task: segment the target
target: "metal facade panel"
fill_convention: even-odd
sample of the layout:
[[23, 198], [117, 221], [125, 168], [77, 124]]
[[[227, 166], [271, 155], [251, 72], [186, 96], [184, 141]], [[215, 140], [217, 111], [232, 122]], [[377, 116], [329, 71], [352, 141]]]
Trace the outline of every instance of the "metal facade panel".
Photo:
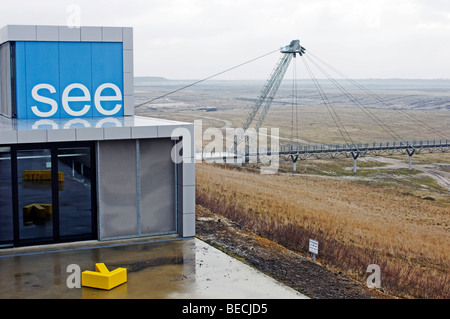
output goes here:
[[130, 95], [125, 95], [124, 98], [124, 115], [126, 116], [130, 116], [134, 115], [134, 95], [132, 94]]
[[104, 140], [108, 140], [131, 139], [131, 128], [129, 127], [105, 127], [103, 128], [104, 132]]
[[59, 29], [54, 26], [42, 26], [38, 25], [37, 27], [36, 25], [36, 40], [39, 41], [58, 41], [59, 37], [59, 33], [58, 30]]
[[[114, 43], [122, 45], [122, 61], [117, 65], [122, 67], [122, 71], [121, 78], [133, 76], [133, 27], [91, 27], [69, 28], [65, 26], [33, 25], [8, 25], [0, 28], [0, 44], [10, 41], [27, 42], [34, 42], [38, 41], [49, 42], [73, 42], [78, 43], [83, 42], [110, 43]], [[134, 115], [134, 86], [131, 91], [129, 84], [127, 88], [123, 88], [122, 95], [122, 115]], [[22, 95], [17, 102], [19, 104], [28, 101], [23, 101]], [[18, 87], [21, 88], [26, 83], [19, 83]], [[23, 56], [22, 64], [26, 64]], [[15, 71], [21, 70], [20, 65]], [[25, 55], [25, 49], [21, 54]], [[9, 109], [7, 113], [13, 113]], [[5, 113], [0, 109], [1, 114]], [[91, 97], [95, 93], [91, 92]], [[111, 116], [111, 114], [106, 114], [106, 116]], [[59, 92], [60, 98], [62, 92]], [[12, 117], [17, 114], [11, 114]], [[120, 114], [113, 114], [115, 116]], [[19, 52], [19, 58], [21, 57]], [[115, 63], [110, 65], [116, 65]]]
[[88, 42], [101, 42], [102, 40], [102, 32], [101, 27], [83, 27], [82, 25], [81, 30], [81, 41]]
[[6, 31], [6, 37], [7, 37], [6, 41], [36, 41], [36, 26], [34, 25], [9, 25], [5, 27]]
[[[17, 118], [27, 118], [27, 110], [25, 106], [27, 102], [26, 91], [27, 90], [26, 85], [26, 71], [25, 48], [25, 42], [16, 42], [15, 47], [15, 64], [16, 84], [15, 82], [16, 88], [16, 94]], [[26, 92], [24, 93], [18, 93], [20, 92]]]
[[6, 44], [0, 46], [0, 114], [4, 115], [9, 117], [7, 109], [8, 109], [6, 103], [6, 83], [7, 79], [6, 68], [7, 67], [6, 62]]
[[59, 35], [58, 40], [61, 41], [73, 41], [77, 42], [81, 41], [81, 32], [80, 28], [70, 28], [66, 26], [58, 26], [58, 31]]
[[123, 32], [121, 27], [102, 27], [102, 41], [105, 42], [122, 42], [123, 40]]
[[[60, 103], [59, 95], [60, 89], [58, 81], [59, 77], [58, 59], [59, 59], [58, 42], [25, 42], [25, 73], [16, 71], [16, 76], [19, 82], [19, 77], [25, 77], [26, 87], [25, 91], [16, 90], [18, 95], [24, 94], [26, 98], [27, 103], [18, 105], [18, 114], [26, 114], [26, 118], [37, 118], [42, 117], [36, 114], [46, 114], [46, 117], [53, 118], [60, 117], [60, 108], [56, 108]], [[33, 90], [37, 84], [45, 84], [44, 88], [35, 91], [42, 97], [41, 101], [36, 101], [33, 97]], [[53, 105], [46, 102], [50, 99], [54, 100]], [[49, 85], [53, 86], [53, 90]], [[16, 46], [16, 53], [18, 49]]]
[[122, 43], [60, 42], [20, 42], [16, 43], [16, 78], [17, 118], [50, 118], [108, 116], [124, 116], [123, 61]]
[[47, 141], [50, 142], [59, 142], [70, 141], [74, 141], [76, 140], [75, 129], [61, 129], [57, 130], [48, 130], [47, 133]]
[[133, 73], [124, 73], [123, 76], [123, 86], [125, 94], [132, 92], [130, 93], [132, 93], [134, 89], [134, 80]]
[[131, 138], [135, 139], [150, 138], [156, 138], [157, 136], [157, 126], [133, 126], [135, 127], [131, 127], [131, 134], [132, 134]]
[[[92, 85], [92, 81], [90, 76], [85, 76], [90, 74], [92, 62], [91, 55], [91, 43], [63, 42], [59, 44], [59, 81], [61, 90], [74, 83], [79, 83], [85, 86], [89, 91], [87, 97], [80, 88], [75, 88], [70, 91], [70, 96], [85, 96], [87, 101], [72, 101], [68, 103], [70, 108], [65, 107], [62, 102], [60, 106], [60, 117], [83, 116], [92, 116], [93, 113], [92, 100], [95, 89]], [[86, 112], [83, 110], [89, 110]]]
[[169, 139], [147, 139], [139, 141], [140, 165], [140, 189], [141, 197], [140, 201], [141, 227], [141, 233], [144, 234], [176, 232], [176, 194], [175, 165], [171, 157], [171, 151], [174, 143]]
[[[92, 80], [93, 86], [97, 88], [104, 83], [111, 83], [117, 86], [121, 89], [121, 100], [103, 101], [101, 104], [104, 109], [109, 112], [115, 109], [119, 104], [121, 107], [118, 112], [113, 114], [101, 114], [98, 109], [94, 107], [93, 114], [95, 116], [103, 116], [107, 115], [122, 116], [124, 115], [123, 99], [123, 54], [122, 43], [92, 43]], [[105, 94], [115, 96], [111, 89], [105, 89], [104, 96]], [[115, 67], [111, 69], [111, 65], [115, 65]]]
[[124, 50], [133, 50], [133, 28], [131, 27], [124, 27], [122, 28], [123, 36], [123, 42]]
[[[61, 117], [82, 116], [92, 116], [93, 113], [92, 100], [95, 89], [92, 85], [92, 80], [90, 75], [92, 63], [91, 52], [91, 43], [87, 42], [80, 43], [74, 42], [63, 42], [59, 44], [59, 82], [61, 90], [75, 83], [84, 85], [89, 91], [84, 94], [81, 88], [75, 88], [69, 91], [68, 96], [79, 96], [84, 97], [85, 101], [72, 101], [67, 103], [67, 106], [62, 100], [60, 109], [61, 113]], [[60, 94], [64, 94], [64, 92], [60, 92]]]
[[18, 130], [17, 133], [17, 143], [19, 144], [34, 143], [46, 143], [48, 142], [47, 137], [47, 131], [38, 129], [39, 130]]
[[188, 214], [183, 214], [182, 233], [180, 234], [184, 237], [190, 237], [195, 236], [195, 213], [192, 213]]
[[[129, 73], [133, 74], [133, 50], [123, 50], [123, 72], [125, 73]], [[131, 91], [130, 93], [132, 93]]]
[[137, 173], [136, 162], [136, 141], [132, 140], [120, 140], [118, 141], [102, 141], [98, 143], [98, 154], [97, 163], [98, 179], [98, 202], [100, 234], [100, 239], [136, 236], [138, 232], [137, 183], [136, 177]]

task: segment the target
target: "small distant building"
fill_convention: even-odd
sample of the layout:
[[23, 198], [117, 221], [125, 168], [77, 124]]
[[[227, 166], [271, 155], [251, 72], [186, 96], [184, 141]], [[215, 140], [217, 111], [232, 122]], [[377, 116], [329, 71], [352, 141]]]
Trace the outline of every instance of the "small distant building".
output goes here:
[[195, 236], [195, 172], [193, 124], [138, 116], [134, 116], [133, 59], [133, 29], [126, 27], [89, 27], [71, 28], [64, 26], [8, 25], [0, 30], [0, 247], [9, 247], [86, 240], [104, 240], [172, 234], [186, 237]]

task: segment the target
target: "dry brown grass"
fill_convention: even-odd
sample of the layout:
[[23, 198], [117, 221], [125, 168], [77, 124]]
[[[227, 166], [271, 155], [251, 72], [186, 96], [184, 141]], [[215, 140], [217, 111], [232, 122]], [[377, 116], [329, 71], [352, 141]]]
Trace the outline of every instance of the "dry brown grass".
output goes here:
[[319, 251], [318, 260], [326, 266], [337, 269], [363, 281], [367, 278], [366, 269], [369, 264], [378, 264], [381, 268], [383, 289], [397, 296], [421, 298], [450, 298], [450, 277], [448, 273], [450, 266], [450, 224], [449, 207], [447, 203], [429, 201], [397, 191], [378, 186], [361, 184], [334, 179], [293, 175], [261, 175], [241, 170], [205, 164], [197, 164], [197, 203], [211, 210], [234, 220], [251, 229], [257, 233], [291, 249], [307, 254], [309, 237], [319, 240]]
[[[295, 123], [292, 133], [292, 112], [290, 107], [286, 106], [272, 107], [268, 113], [262, 127], [269, 128], [279, 128], [280, 136], [288, 138], [293, 137], [316, 143], [343, 143], [344, 141], [332, 119], [325, 108], [320, 105], [315, 106], [302, 106], [298, 114], [298, 123]], [[203, 121], [204, 128], [211, 127], [222, 128], [228, 120], [235, 128], [242, 127], [242, 123], [246, 118], [248, 110], [224, 109], [213, 112], [207, 112], [195, 110], [185, 110], [175, 111], [170, 110], [155, 110], [149, 111], [139, 110], [138, 113], [149, 116], [192, 122], [197, 119]], [[350, 135], [354, 142], [367, 142], [390, 141], [397, 139], [389, 134], [369, 117], [363, 114], [356, 107], [339, 107], [336, 112]], [[390, 127], [398, 134], [408, 140], [434, 139], [439, 138], [436, 134], [414, 124], [412, 120], [393, 110], [379, 109], [372, 109], [371, 112], [381, 121]], [[407, 112], [421, 121], [441, 132], [448, 132], [449, 121], [448, 110], [443, 110], [430, 112], [421, 110], [408, 110]]]

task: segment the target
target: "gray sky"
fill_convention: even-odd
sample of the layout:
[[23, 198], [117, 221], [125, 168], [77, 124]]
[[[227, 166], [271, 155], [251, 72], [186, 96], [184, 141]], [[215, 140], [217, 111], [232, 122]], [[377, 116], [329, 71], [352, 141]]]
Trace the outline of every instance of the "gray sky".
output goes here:
[[[302, 45], [308, 50], [352, 78], [450, 78], [450, 0], [202, 0], [35, 0], [1, 0], [0, 25], [13, 24], [32, 24], [65, 25], [72, 13], [68, 11], [69, 5], [76, 4], [80, 9], [81, 25], [134, 26], [135, 76], [161, 76], [172, 79], [201, 79], [286, 45], [293, 39], [300, 39]], [[219, 77], [218, 79], [267, 79], [280, 55], [276, 53]], [[307, 77], [302, 62], [297, 61], [298, 78]]]

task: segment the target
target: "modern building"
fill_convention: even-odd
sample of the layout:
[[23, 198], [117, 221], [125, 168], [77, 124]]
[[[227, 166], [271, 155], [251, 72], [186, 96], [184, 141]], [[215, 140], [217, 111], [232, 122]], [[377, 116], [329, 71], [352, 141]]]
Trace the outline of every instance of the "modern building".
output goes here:
[[8, 247], [85, 240], [104, 240], [172, 234], [186, 237], [195, 236], [195, 173], [193, 124], [138, 116], [134, 116], [133, 77], [133, 29], [126, 27], [89, 27], [71, 28], [64, 26], [7, 25], [0, 30], [0, 247]]

